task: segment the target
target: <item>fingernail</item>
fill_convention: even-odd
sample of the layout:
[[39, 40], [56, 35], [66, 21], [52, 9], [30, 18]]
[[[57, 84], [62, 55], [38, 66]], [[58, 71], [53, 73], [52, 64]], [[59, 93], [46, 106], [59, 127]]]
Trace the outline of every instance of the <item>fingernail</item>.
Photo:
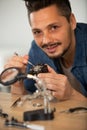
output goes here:
[[29, 61], [25, 59], [24, 58], [23, 63], [27, 64], [28, 62]]

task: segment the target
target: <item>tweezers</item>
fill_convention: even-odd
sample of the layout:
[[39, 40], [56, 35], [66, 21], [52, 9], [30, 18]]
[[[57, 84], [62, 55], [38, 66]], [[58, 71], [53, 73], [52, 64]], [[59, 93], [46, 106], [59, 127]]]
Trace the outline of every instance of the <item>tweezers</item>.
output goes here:
[[80, 111], [84, 111], [87, 112], [87, 107], [73, 107], [75, 108], [70, 108], [67, 110], [61, 111], [61, 113], [64, 112], [68, 113], [72, 113]]
[[15, 102], [12, 102], [14, 103], [10, 106], [13, 107], [17, 106], [17, 103], [22, 100], [21, 99], [19, 96], [18, 100], [17, 98]]

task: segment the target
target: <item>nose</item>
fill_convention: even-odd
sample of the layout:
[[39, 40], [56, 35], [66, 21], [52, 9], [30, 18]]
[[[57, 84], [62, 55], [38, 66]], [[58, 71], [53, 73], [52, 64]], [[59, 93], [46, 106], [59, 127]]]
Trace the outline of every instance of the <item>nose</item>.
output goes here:
[[45, 32], [43, 36], [42, 42], [45, 44], [47, 44], [51, 42], [52, 42], [52, 37], [50, 33], [46, 32]]

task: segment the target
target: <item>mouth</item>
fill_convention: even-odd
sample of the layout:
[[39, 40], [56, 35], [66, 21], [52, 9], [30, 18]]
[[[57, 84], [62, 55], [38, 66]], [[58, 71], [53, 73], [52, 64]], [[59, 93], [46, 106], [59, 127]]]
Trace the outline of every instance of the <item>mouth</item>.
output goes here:
[[45, 44], [41, 47], [44, 49], [49, 53], [54, 53], [59, 45], [61, 45], [61, 43], [59, 42], [55, 43], [46, 45], [48, 44]]

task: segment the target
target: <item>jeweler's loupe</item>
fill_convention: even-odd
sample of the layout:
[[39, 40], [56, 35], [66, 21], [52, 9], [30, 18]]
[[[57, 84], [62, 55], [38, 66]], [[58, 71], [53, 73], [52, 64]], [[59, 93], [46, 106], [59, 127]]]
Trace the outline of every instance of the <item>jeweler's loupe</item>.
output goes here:
[[9, 68], [8, 68], [3, 71], [2, 72], [0, 75], [0, 83], [6, 86], [10, 85], [21, 79], [25, 79], [26, 78], [26, 74], [21, 73], [19, 68], [15, 67], [11, 67]]

